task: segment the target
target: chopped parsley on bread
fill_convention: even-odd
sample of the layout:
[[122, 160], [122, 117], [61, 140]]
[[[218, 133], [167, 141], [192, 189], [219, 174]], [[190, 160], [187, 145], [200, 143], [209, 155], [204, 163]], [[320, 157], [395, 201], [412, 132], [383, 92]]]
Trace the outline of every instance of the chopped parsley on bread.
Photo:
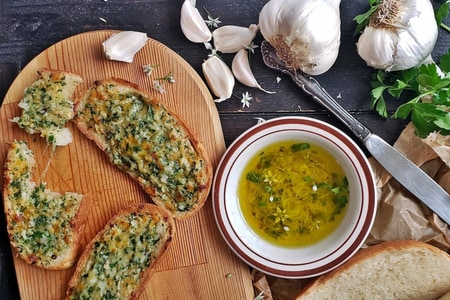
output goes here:
[[381, 243], [361, 250], [348, 261], [336, 269], [319, 277], [297, 296], [296, 300], [349, 299], [391, 299], [420, 300], [437, 299], [450, 291], [450, 255], [445, 251], [423, 242], [408, 240], [401, 240]]
[[7, 156], [4, 173], [4, 187], [3, 191], [4, 203], [4, 208], [7, 224], [7, 229], [11, 244], [19, 257], [29, 264], [47, 269], [60, 270], [71, 267], [75, 262], [79, 253], [80, 238], [87, 216], [87, 209], [81, 206], [87, 205], [86, 197], [77, 193], [69, 192], [62, 194], [47, 189], [45, 183], [36, 184], [32, 179], [32, 170], [35, 164], [34, 154], [23, 141], [15, 141], [10, 144]]
[[69, 144], [72, 140], [72, 135], [69, 129], [65, 127], [66, 123], [75, 116], [73, 108], [73, 94], [76, 88], [83, 80], [79, 75], [69, 72], [44, 68], [38, 72], [40, 77], [24, 90], [24, 98], [19, 102], [19, 106], [22, 110], [22, 115], [11, 120], [16, 123], [29, 134], [33, 134], [38, 133], [45, 138], [48, 144], [55, 146], [60, 146]]
[[92, 239], [79, 259], [74, 273], [69, 282], [66, 299], [136, 299], [145, 288], [145, 284], [150, 278], [154, 265], [162, 256], [171, 242], [175, 230], [173, 218], [165, 211], [156, 205], [145, 203], [133, 204], [117, 213], [99, 233]]
[[75, 107], [76, 115], [74, 121], [78, 127], [86, 136], [94, 141], [108, 156], [111, 162], [138, 182], [151, 197], [154, 203], [171, 213], [173, 217], [181, 219], [190, 216], [201, 208], [205, 202], [209, 193], [212, 177], [212, 167], [203, 146], [177, 114], [157, 100], [150, 94], [140, 89], [137, 85], [121, 79], [109, 78], [97, 82], [88, 90], [77, 98]]

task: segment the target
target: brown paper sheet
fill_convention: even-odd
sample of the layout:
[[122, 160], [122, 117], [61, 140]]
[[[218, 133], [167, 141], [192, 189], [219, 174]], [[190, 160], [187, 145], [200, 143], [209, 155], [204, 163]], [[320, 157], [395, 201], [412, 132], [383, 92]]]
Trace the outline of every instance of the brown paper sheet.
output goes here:
[[[376, 180], [378, 195], [378, 209], [373, 227], [365, 243], [364, 247], [387, 241], [405, 239], [424, 241], [450, 253], [450, 227], [421, 202], [405, 189], [382, 168], [375, 159], [369, 158]], [[437, 133], [432, 133], [425, 139], [421, 139], [414, 134], [414, 127], [410, 123], [403, 131], [393, 146], [401, 152], [433, 178], [445, 189], [450, 193], [450, 136], [443, 136]], [[264, 300], [276, 300], [293, 299], [297, 293], [309, 283], [311, 279], [292, 280], [276, 278], [254, 271], [253, 276], [256, 295], [264, 295]]]
[[[403, 239], [409, 239], [423, 241], [434, 245], [446, 251], [450, 251], [450, 230], [448, 225], [441, 220], [426, 206], [407, 191], [380, 166], [374, 159], [369, 158], [377, 180], [378, 196], [378, 212], [371, 233], [366, 241], [366, 245], [372, 245], [384, 241]], [[393, 146], [401, 152], [433, 178], [445, 189], [450, 193], [450, 171], [448, 163], [450, 159], [450, 138], [434, 133], [425, 139], [421, 139], [414, 134], [414, 127], [409, 123]]]

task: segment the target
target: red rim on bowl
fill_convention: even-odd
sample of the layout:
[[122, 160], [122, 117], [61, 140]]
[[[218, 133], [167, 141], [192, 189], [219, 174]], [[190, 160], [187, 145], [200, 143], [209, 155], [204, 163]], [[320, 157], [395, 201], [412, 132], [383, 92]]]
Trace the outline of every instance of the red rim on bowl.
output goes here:
[[[293, 279], [314, 277], [330, 271], [342, 264], [358, 251], [366, 239], [372, 227], [376, 212], [376, 193], [375, 180], [366, 156], [351, 138], [340, 130], [324, 122], [306, 117], [283, 117], [266, 121], [255, 126], [246, 131], [233, 142], [222, 157], [215, 174], [212, 194], [214, 216], [220, 232], [233, 252], [249, 265], [263, 272], [274, 276]], [[337, 229], [329, 236], [311, 246], [294, 248], [279, 247], [261, 239], [249, 228], [241, 213], [237, 193], [237, 183], [249, 157], [256, 153], [265, 146], [271, 143], [283, 139], [307, 140], [325, 148], [341, 163], [348, 178], [350, 191], [350, 198], [346, 215]]]

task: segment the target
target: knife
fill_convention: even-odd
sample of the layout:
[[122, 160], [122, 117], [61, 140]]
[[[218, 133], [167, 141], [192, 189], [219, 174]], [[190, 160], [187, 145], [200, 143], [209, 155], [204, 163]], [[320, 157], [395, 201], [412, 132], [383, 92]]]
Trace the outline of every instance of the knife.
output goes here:
[[450, 197], [448, 193], [421, 169], [402, 154], [381, 138], [373, 133], [343, 108], [314, 78], [300, 71], [289, 69], [278, 57], [273, 47], [267, 41], [263, 41], [261, 45], [261, 50], [264, 63], [270, 68], [281, 72], [290, 76], [296, 84], [300, 87], [315, 100], [323, 106], [347, 126], [364, 145], [374, 158], [401, 184], [435, 213], [444, 221], [450, 225]]

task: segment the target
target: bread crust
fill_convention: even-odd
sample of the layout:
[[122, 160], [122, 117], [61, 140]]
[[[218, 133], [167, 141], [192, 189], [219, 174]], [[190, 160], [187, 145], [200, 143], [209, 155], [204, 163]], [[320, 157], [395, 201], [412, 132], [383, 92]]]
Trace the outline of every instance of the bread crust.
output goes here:
[[[154, 96], [143, 90], [138, 85], [119, 78], [109, 78], [96, 81], [92, 87], [78, 96], [75, 101], [75, 110], [77, 114], [73, 121], [84, 135], [95, 142], [98, 147], [107, 155], [112, 163], [127, 173], [142, 186], [146, 193], [150, 195], [154, 203], [166, 210], [175, 218], [184, 219], [196, 213], [205, 203], [210, 191], [213, 174], [213, 169], [205, 148], [178, 114], [157, 100]], [[110, 98], [119, 98], [126, 94], [137, 97], [151, 109], [156, 115], [160, 113], [167, 119], [152, 122], [160, 129], [169, 118], [173, 129], [164, 133], [167, 138], [167, 143], [173, 140], [183, 141], [192, 148], [196, 156], [193, 166], [201, 161], [201, 169], [194, 175], [196, 181], [193, 193], [195, 198], [192, 205], [187, 210], [178, 204], [183, 201], [182, 196], [170, 194], [162, 191], [175, 190], [164, 182], [165, 173], [159, 174], [157, 180], [147, 180], [148, 174], [143, 174], [122, 163], [116, 163], [109, 144], [110, 139], [106, 138], [105, 133], [97, 129], [97, 124], [106, 124], [105, 120], [112, 117], [118, 117], [109, 109], [104, 111], [103, 120], [95, 120], [94, 113], [87, 108], [90, 103], [112, 102], [116, 100]], [[156, 162], [161, 168], [162, 155], [156, 150], [156, 140], [151, 140], [144, 156], [154, 156], [154, 161], [136, 162], [146, 164]], [[167, 150], [185, 155], [179, 160], [193, 160], [187, 157], [184, 152], [179, 150]], [[112, 87], [114, 97], [106, 94], [107, 87]], [[121, 106], [122, 99], [116, 104]], [[122, 122], [127, 116], [121, 116]], [[127, 143], [126, 147], [131, 146]], [[108, 105], [104, 103], [100, 105]]]
[[[386, 283], [377, 278], [377, 268], [384, 267], [377, 264], [376, 260], [380, 257], [387, 258], [401, 252], [412, 252], [416, 251], [422, 253], [426, 256], [435, 255], [442, 261], [441, 267], [450, 275], [450, 255], [436, 247], [423, 242], [411, 240], [396, 240], [382, 243], [359, 250], [350, 260], [334, 270], [315, 279], [297, 295], [295, 299], [299, 300], [310, 299], [319, 299], [323, 298], [323, 293], [318, 297], [317, 292], [322, 290], [331, 284], [334, 284], [336, 279], [347, 277], [351, 274], [357, 276], [355, 268], [364, 263], [370, 261], [374, 261], [375, 268], [364, 270], [371, 282], [367, 281], [369, 279], [360, 279], [362, 281], [366, 280], [369, 285], [373, 280], [375, 284], [382, 286], [385, 284], [384, 291], [390, 294], [392, 299], [434, 299], [450, 291], [450, 279], [447, 284], [443, 283], [444, 279], [439, 283], [435, 282], [428, 282], [428, 287], [420, 291], [421, 295], [414, 296], [408, 295], [406, 291], [402, 290], [389, 290]], [[369, 290], [365, 291], [363, 289], [361, 299], [374, 299], [374, 297], [382, 298], [384, 296], [371, 294]], [[348, 289], [360, 288], [360, 285], [364, 287], [365, 283], [352, 281], [349, 285], [354, 285], [350, 287], [341, 287], [343, 293]], [[328, 295], [327, 299], [346, 299], [344, 294], [336, 293], [332, 295]], [[396, 272], [409, 272], [412, 270], [398, 270]], [[395, 268], [394, 262], [390, 267]], [[423, 276], [426, 274], [421, 274], [418, 276]]]
[[[152, 253], [149, 253], [150, 264], [146, 267], [143, 266], [139, 277], [140, 279], [136, 287], [127, 298], [121, 298], [125, 295], [121, 295], [120, 299], [137, 299], [144, 289], [154, 270], [155, 265], [164, 255], [172, 242], [175, 231], [174, 219], [164, 210], [156, 205], [145, 203], [133, 203], [113, 216], [104, 227], [88, 244], [80, 257], [75, 270], [68, 284], [66, 295], [66, 299], [72, 299], [73, 294], [78, 288], [83, 289], [87, 287], [79, 287], [80, 281], [91, 254], [94, 253], [96, 245], [101, 244], [107, 244], [113, 241], [103, 239], [105, 233], [115, 226], [120, 227], [123, 218], [128, 215], [139, 214], [149, 215], [151, 219], [165, 224], [165, 231], [161, 235], [161, 242]], [[102, 295], [95, 295], [98, 297], [102, 297]], [[130, 264], [130, 268], [133, 266]]]
[[[27, 230], [32, 233], [34, 229], [32, 224], [36, 219], [28, 218], [19, 212], [18, 213], [14, 203], [20, 203], [16, 199], [13, 193], [14, 189], [11, 185], [18, 180], [15, 175], [18, 175], [17, 166], [18, 161], [16, 157], [18, 153], [28, 158], [19, 163], [24, 164], [18, 168], [23, 168], [23, 185], [27, 185], [24, 189], [28, 188], [33, 189], [35, 185], [31, 180], [34, 166], [34, 157], [32, 152], [25, 153], [28, 149], [25, 142], [19, 141], [13, 141], [8, 151], [4, 172], [3, 200], [7, 226], [7, 230], [11, 245], [15, 253], [27, 263], [39, 267], [51, 270], [62, 270], [71, 267], [75, 262], [80, 253], [80, 241], [85, 225], [91, 201], [87, 196], [76, 194], [76, 197], [82, 197], [77, 206], [75, 207], [76, 211], [73, 217], [69, 222], [69, 227], [70, 235], [66, 235], [61, 238], [68, 247], [56, 257], [49, 257], [44, 254], [40, 254], [36, 252], [30, 253], [30, 250], [25, 250], [24, 244], [26, 238], [29, 239], [29, 234], [25, 237], [21, 234], [17, 233], [18, 230]], [[20, 202], [30, 206], [31, 211], [37, 211], [37, 214], [46, 215], [37, 208], [33, 206], [31, 197], [26, 199], [21, 199]], [[40, 248], [30, 247], [31, 250], [38, 251]], [[25, 194], [30, 195], [22, 192], [21, 197]], [[35, 244], [42, 244], [42, 241]], [[64, 196], [68, 196], [67, 192]]]
[[[52, 68], [48, 67], [45, 67], [38, 70], [39, 77], [40, 76], [44, 78], [48, 76], [56, 75], [58, 77], [67, 76], [71, 78], [69, 79], [75, 83], [73, 84], [78, 84], [83, 82], [83, 80], [80, 75], [77, 74], [69, 71], [65, 71]], [[72, 88], [74, 89], [77, 87], [75, 86]]]

